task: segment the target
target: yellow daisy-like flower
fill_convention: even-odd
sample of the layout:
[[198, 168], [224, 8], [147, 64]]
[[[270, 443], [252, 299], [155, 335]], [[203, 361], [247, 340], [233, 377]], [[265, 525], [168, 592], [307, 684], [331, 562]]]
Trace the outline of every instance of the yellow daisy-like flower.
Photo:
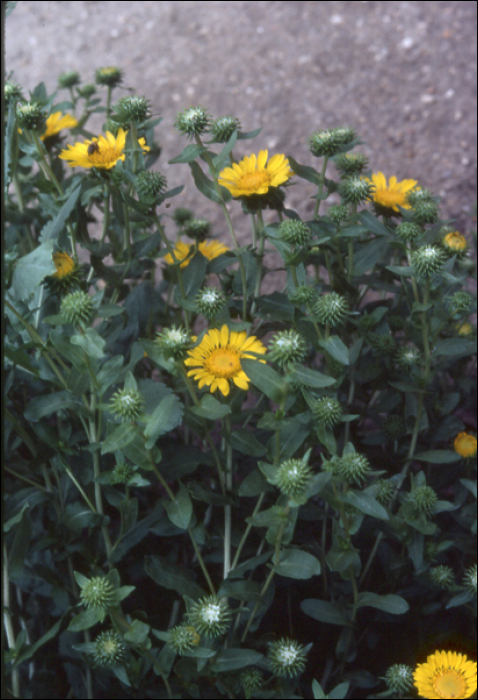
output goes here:
[[456, 329], [459, 336], [463, 337], [467, 337], [471, 335], [472, 335], [474, 330], [472, 325], [468, 322], [466, 321], [462, 323], [459, 323], [456, 325]]
[[410, 179], [402, 180], [400, 183], [395, 176], [390, 177], [388, 186], [385, 175], [381, 172], [372, 174], [371, 179], [375, 189], [372, 195], [373, 201], [375, 205], [383, 210], [387, 210], [391, 214], [392, 212], [399, 213], [398, 206], [408, 209], [411, 208], [406, 199], [408, 193], [417, 185], [417, 181]]
[[468, 661], [466, 656], [455, 652], [435, 651], [435, 653], [427, 657], [427, 662], [417, 666], [414, 672], [414, 681], [419, 693], [422, 697], [435, 700], [455, 698], [453, 699], [470, 698], [477, 689], [477, 662]]
[[46, 121], [46, 130], [42, 136], [40, 137], [42, 141], [58, 133], [63, 129], [68, 128], [75, 128], [78, 124], [76, 118], [68, 114], [63, 115], [62, 111], [58, 111], [49, 116]]
[[67, 278], [71, 276], [75, 271], [76, 266], [74, 261], [67, 253], [63, 252], [57, 252], [52, 255], [53, 262], [57, 271], [52, 275], [53, 278], [62, 280]]
[[[112, 169], [118, 160], [125, 160], [124, 150], [126, 138], [126, 132], [121, 128], [119, 128], [116, 138], [111, 132], [107, 131], [105, 136], [101, 135], [90, 140], [85, 140], [83, 143], [77, 142], [74, 146], [68, 145], [68, 150], [63, 150], [59, 157], [67, 161], [69, 167], [77, 167], [107, 169]], [[146, 143], [144, 137], [137, 140], [144, 151], [150, 150]]]
[[258, 155], [254, 154], [245, 157], [238, 163], [233, 163], [231, 167], [226, 167], [219, 175], [219, 184], [227, 188], [234, 197], [257, 195], [262, 195], [267, 193], [270, 187], [277, 187], [287, 181], [293, 174], [288, 161], [284, 154], [275, 154], [267, 164], [268, 154], [268, 149], [260, 151]]
[[456, 437], [454, 441], [454, 448], [457, 453], [464, 458], [472, 458], [476, 456], [477, 452], [477, 439], [474, 435], [464, 432], [460, 432]]
[[[218, 257], [229, 250], [229, 248], [223, 244], [217, 241], [204, 241], [198, 244], [199, 251], [205, 257], [210, 260]], [[192, 256], [188, 258], [192, 244], [187, 244], [181, 241], [177, 241], [175, 245], [174, 252], [177, 260], [182, 261], [180, 265], [181, 269], [188, 266]], [[172, 255], [169, 253], [164, 257], [164, 261], [169, 264], [173, 264], [174, 260]]]
[[[210, 387], [210, 391], [215, 392], [218, 388], [225, 397], [230, 393], [230, 380], [242, 390], [249, 390], [249, 380], [241, 365], [241, 358], [258, 359], [248, 353], [266, 354], [266, 348], [255, 336], [247, 337], [246, 331], [240, 332], [230, 331], [227, 326], [223, 325], [221, 330], [213, 329], [206, 334], [199, 345], [188, 352], [189, 357], [185, 360], [185, 364], [192, 368], [188, 372], [198, 383], [199, 389], [206, 385]], [[265, 363], [265, 359], [258, 362]]]
[[454, 231], [447, 234], [443, 239], [443, 246], [451, 252], [458, 253], [466, 251], [468, 244], [464, 235], [456, 231]]

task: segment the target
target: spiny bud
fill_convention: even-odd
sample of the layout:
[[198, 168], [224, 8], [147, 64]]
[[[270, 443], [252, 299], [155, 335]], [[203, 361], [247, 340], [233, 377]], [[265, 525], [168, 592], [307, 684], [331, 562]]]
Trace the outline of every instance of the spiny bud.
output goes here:
[[458, 313], [463, 314], [468, 314], [471, 310], [473, 306], [473, 299], [471, 295], [467, 292], [460, 291], [453, 294], [448, 300], [448, 304], [450, 311], [454, 314]]
[[139, 199], [142, 204], [148, 207], [154, 206], [157, 202], [159, 197], [165, 190], [167, 185], [167, 181], [165, 176], [158, 172], [143, 171], [138, 174], [136, 181], [136, 187]]
[[438, 498], [436, 493], [430, 486], [419, 486], [413, 490], [409, 496], [409, 500], [418, 514], [429, 516], [434, 514], [436, 505]]
[[358, 175], [345, 178], [339, 187], [339, 191], [345, 203], [354, 205], [371, 200], [374, 189], [373, 183], [369, 179]]
[[416, 188], [407, 193], [406, 199], [408, 204], [413, 208], [420, 204], [424, 202], [433, 202], [434, 200], [433, 194], [428, 190], [424, 188], [416, 187]]
[[82, 86], [77, 88], [78, 93], [82, 98], [87, 99], [91, 98], [96, 92], [96, 88], [94, 84], [86, 84]]
[[241, 128], [241, 123], [236, 117], [229, 115], [218, 118], [211, 123], [210, 131], [214, 141], [216, 142], [223, 143], [227, 142], [230, 138], [235, 130], [239, 132]]
[[177, 226], [180, 227], [184, 226], [185, 224], [193, 218], [193, 213], [189, 209], [182, 207], [178, 207], [180, 208], [176, 208], [173, 214], [173, 219]]
[[282, 331], [274, 335], [269, 346], [269, 358], [283, 368], [293, 363], [302, 363], [305, 359], [307, 355], [307, 346], [305, 341], [300, 334], [293, 330]]
[[122, 463], [117, 463], [114, 469], [111, 473], [111, 484], [127, 484], [130, 480], [134, 473], [133, 466], [128, 464]]
[[422, 226], [417, 223], [410, 222], [406, 221], [401, 223], [397, 226], [396, 231], [397, 236], [407, 242], [411, 241], [415, 241], [424, 236], [425, 230]]
[[278, 468], [274, 481], [282, 493], [292, 498], [298, 497], [303, 494], [312, 476], [312, 470], [304, 460], [294, 459], [287, 459]]
[[210, 235], [211, 229], [211, 223], [204, 219], [197, 218], [193, 218], [184, 222], [183, 226], [183, 230], [186, 235], [190, 238], [197, 241], [202, 242]]
[[191, 342], [191, 338], [188, 332], [182, 328], [178, 328], [174, 325], [170, 328], [164, 329], [158, 333], [154, 341], [165, 357], [166, 358], [183, 359], [187, 349], [189, 349]]
[[115, 119], [124, 124], [133, 122], [138, 124], [146, 121], [150, 114], [150, 106], [149, 102], [145, 97], [133, 96], [124, 96], [114, 106]]
[[455, 576], [452, 568], [448, 566], [440, 565], [430, 569], [430, 576], [431, 580], [435, 585], [444, 590], [450, 590], [455, 587]]
[[437, 274], [442, 268], [445, 261], [445, 257], [443, 252], [438, 246], [430, 245], [426, 245], [411, 254], [411, 260], [415, 273], [420, 278], [430, 278]]
[[396, 490], [396, 485], [392, 481], [388, 480], [381, 480], [378, 482], [379, 490], [376, 496], [376, 500], [383, 505], [387, 504], [392, 498]]
[[77, 291], [66, 295], [61, 302], [60, 310], [61, 314], [65, 317], [68, 322], [76, 325], [86, 321], [91, 317], [93, 310], [93, 306], [90, 296], [85, 292]]
[[209, 320], [211, 320], [216, 317], [221, 310], [226, 306], [226, 299], [224, 293], [219, 289], [212, 287], [206, 287], [199, 291], [196, 297], [196, 304], [199, 312]]
[[95, 80], [97, 84], [101, 85], [105, 85], [110, 87], [114, 87], [118, 85], [122, 82], [123, 76], [122, 71], [118, 68], [114, 66], [109, 66], [100, 68], [95, 71]]
[[191, 138], [198, 136], [209, 129], [210, 123], [210, 116], [206, 109], [199, 105], [199, 106], [187, 108], [177, 115], [175, 126], [181, 133]]
[[309, 147], [312, 154], [317, 157], [327, 156], [328, 157], [334, 156], [341, 148], [342, 144], [333, 131], [327, 130], [320, 131], [317, 131], [313, 133], [309, 140]]
[[327, 215], [334, 224], [337, 225], [344, 222], [349, 218], [351, 213], [349, 206], [342, 204], [340, 205], [334, 205], [329, 208], [327, 212]]
[[94, 643], [94, 649], [93, 653], [95, 665], [105, 668], [110, 668], [118, 665], [124, 662], [126, 647], [121, 638], [115, 631], [103, 631], [96, 639]]
[[231, 621], [232, 613], [228, 606], [216, 596], [212, 595], [204, 598], [192, 606], [191, 610], [188, 614], [189, 619], [197, 631], [201, 634], [211, 637], [218, 637], [223, 635], [228, 630]]
[[131, 420], [136, 419], [140, 416], [143, 406], [143, 398], [140, 392], [136, 389], [120, 389], [112, 397], [110, 401], [109, 407], [111, 411], [124, 420]]
[[383, 679], [391, 691], [397, 694], [404, 694], [413, 686], [413, 670], [411, 667], [404, 664], [394, 664], [393, 666], [389, 667]]
[[291, 219], [289, 220], [282, 221], [279, 227], [279, 233], [282, 239], [288, 243], [297, 246], [302, 246], [311, 239], [311, 230], [304, 222]]
[[335, 469], [339, 476], [352, 485], [361, 485], [368, 475], [370, 471], [370, 467], [368, 459], [363, 455], [356, 453], [345, 455], [338, 459]]
[[115, 590], [114, 585], [105, 577], [93, 577], [84, 584], [81, 588], [80, 597], [83, 604], [88, 608], [105, 611], [110, 607], [116, 603]]
[[24, 99], [21, 90], [20, 86], [9, 81], [6, 81], [4, 87], [4, 94], [6, 103], [12, 102], [23, 101]]
[[314, 418], [319, 424], [329, 427], [335, 426], [340, 420], [343, 414], [343, 410], [339, 401], [333, 397], [321, 397], [313, 402], [311, 406], [311, 411]]
[[16, 110], [18, 126], [23, 129], [44, 133], [46, 124], [46, 111], [37, 103], [28, 102], [23, 104], [18, 104]]
[[176, 652], [181, 655], [197, 646], [200, 641], [200, 636], [197, 632], [194, 627], [185, 624], [181, 624], [169, 630], [169, 643]]
[[463, 579], [463, 585], [472, 593], [477, 594], [477, 566], [476, 564], [468, 568]]
[[370, 339], [371, 345], [378, 355], [384, 357], [388, 357], [394, 354], [396, 350], [396, 342], [394, 338], [391, 334], [387, 333], [381, 334], [373, 334]]
[[315, 296], [315, 292], [313, 288], [305, 286], [300, 286], [288, 295], [291, 302], [299, 304], [306, 304], [312, 301]]
[[383, 429], [386, 434], [393, 440], [397, 440], [405, 435], [407, 431], [407, 424], [405, 419], [400, 415], [392, 414], [386, 418], [383, 425]]
[[252, 667], [242, 670], [239, 676], [239, 681], [244, 690], [246, 698], [251, 698], [252, 694], [260, 690], [265, 682], [262, 674], [259, 669]]
[[346, 299], [336, 292], [330, 292], [319, 297], [315, 303], [313, 309], [319, 322], [323, 324], [328, 324], [333, 327], [342, 323], [349, 309]]
[[294, 640], [287, 638], [283, 638], [278, 641], [271, 644], [267, 656], [267, 661], [272, 672], [275, 676], [283, 678], [288, 677], [292, 678], [302, 673], [305, 667], [306, 654], [305, 647]]
[[347, 152], [338, 154], [335, 159], [335, 163], [343, 178], [352, 175], [357, 175], [362, 173], [368, 165], [368, 159], [363, 153], [351, 153]]
[[413, 210], [413, 221], [421, 225], [428, 223], [432, 224], [437, 221], [439, 213], [438, 205], [433, 201], [423, 201], [416, 204]]
[[68, 89], [74, 87], [80, 83], [80, 74], [76, 71], [68, 71], [61, 74], [58, 79], [58, 84], [60, 88]]
[[403, 369], [409, 369], [415, 366], [420, 362], [421, 358], [421, 354], [417, 349], [412, 347], [407, 346], [399, 349], [396, 354], [396, 362], [399, 367]]

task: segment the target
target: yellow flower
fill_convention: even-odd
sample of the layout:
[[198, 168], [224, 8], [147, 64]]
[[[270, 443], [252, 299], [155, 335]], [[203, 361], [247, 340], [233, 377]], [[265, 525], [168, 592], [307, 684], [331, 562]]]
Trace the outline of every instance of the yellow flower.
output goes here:
[[473, 695], [477, 687], [477, 662], [468, 661], [466, 656], [455, 652], [435, 651], [435, 653], [427, 657], [427, 662], [417, 666], [414, 672], [414, 680], [419, 693], [422, 697], [430, 699], [469, 698]]
[[454, 443], [454, 449], [461, 457], [466, 458], [472, 458], [476, 456], [477, 452], [477, 439], [474, 435], [464, 432], [460, 432], [456, 437]]
[[[230, 391], [230, 380], [241, 389], [245, 390], [249, 389], [249, 380], [241, 365], [241, 358], [257, 359], [249, 352], [262, 354], [266, 353], [266, 347], [254, 336], [248, 337], [245, 331], [239, 332], [230, 331], [224, 324], [220, 330], [216, 329], [209, 330], [199, 345], [188, 352], [189, 356], [185, 361], [186, 365], [194, 368], [188, 371], [188, 375], [194, 377], [198, 382], [199, 389], [206, 385], [210, 387], [210, 392], [214, 392], [218, 389], [226, 397]], [[265, 364], [265, 359], [259, 361]]]
[[75, 271], [76, 266], [74, 261], [67, 253], [63, 252], [57, 252], [52, 255], [53, 262], [56, 268], [56, 272], [51, 276], [57, 279], [64, 279], [70, 277]]
[[472, 335], [473, 331], [473, 326], [468, 322], [466, 321], [462, 323], [458, 323], [456, 326], [456, 329], [459, 336], [466, 337]]
[[445, 248], [454, 253], [458, 252], [462, 252], [467, 249], [468, 245], [466, 238], [460, 233], [456, 231], [454, 231], [447, 234], [443, 239], [443, 244]]
[[44, 140], [58, 133], [63, 129], [68, 128], [75, 128], [78, 124], [76, 118], [68, 114], [63, 115], [61, 111], [57, 111], [49, 116], [46, 121], [46, 130], [40, 138]]
[[[229, 248], [223, 244], [217, 241], [204, 241], [198, 244], [199, 251], [205, 257], [210, 260], [218, 257], [229, 250]], [[177, 241], [174, 250], [177, 260], [182, 261], [180, 267], [183, 268], [187, 267], [190, 261], [192, 256], [188, 257], [192, 244], [187, 244], [181, 241]], [[164, 261], [169, 264], [173, 264], [174, 260], [172, 255], [169, 253], [164, 257]]]
[[[101, 169], [112, 169], [118, 160], [125, 160], [124, 150], [126, 138], [126, 132], [120, 128], [115, 139], [112, 133], [107, 131], [105, 136], [101, 135], [90, 140], [87, 140], [81, 143], [77, 142], [74, 146], [68, 145], [68, 150], [63, 150], [59, 157], [67, 161], [69, 167], [79, 167], [90, 168], [95, 167]], [[144, 151], [151, 150], [146, 145], [144, 137], [137, 140]]]
[[238, 163], [233, 163], [231, 167], [226, 167], [219, 175], [219, 184], [227, 188], [234, 197], [257, 195], [262, 195], [267, 193], [270, 187], [277, 187], [287, 181], [294, 174], [290, 168], [288, 159], [282, 154], [275, 154], [267, 164], [268, 154], [268, 149], [259, 151], [258, 157], [254, 154], [245, 157]]
[[375, 188], [372, 197], [375, 204], [379, 208], [387, 210], [391, 215], [391, 212], [399, 213], [398, 206], [408, 209], [411, 208], [406, 199], [407, 194], [417, 185], [417, 181], [409, 179], [398, 182], [395, 176], [390, 177], [388, 186], [387, 181], [382, 171], [371, 175], [371, 180]]

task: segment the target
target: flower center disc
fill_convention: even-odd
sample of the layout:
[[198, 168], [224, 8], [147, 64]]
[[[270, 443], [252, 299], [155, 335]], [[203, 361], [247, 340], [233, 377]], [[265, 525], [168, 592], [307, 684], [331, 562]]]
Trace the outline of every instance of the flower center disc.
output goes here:
[[376, 192], [374, 199], [376, 203], [384, 207], [388, 208], [392, 208], [397, 205], [403, 206], [405, 202], [405, 197], [402, 193], [394, 191], [394, 192], [384, 190]]
[[269, 186], [271, 179], [269, 173], [262, 171], [255, 171], [255, 172], [244, 174], [240, 179], [239, 183], [238, 183], [241, 188], [255, 192], [260, 188], [264, 186]]
[[438, 677], [433, 684], [435, 692], [442, 698], [463, 698], [466, 690], [466, 684], [464, 680], [460, 675], [453, 671], [449, 670]]
[[241, 366], [238, 353], [232, 349], [226, 348], [220, 348], [212, 351], [208, 358], [205, 361], [205, 368], [212, 374], [217, 377], [225, 378], [229, 379], [241, 370]]

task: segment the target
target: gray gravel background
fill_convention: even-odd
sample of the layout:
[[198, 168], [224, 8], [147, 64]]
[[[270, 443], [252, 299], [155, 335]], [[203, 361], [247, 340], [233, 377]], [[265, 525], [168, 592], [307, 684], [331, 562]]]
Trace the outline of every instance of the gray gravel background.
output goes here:
[[[222, 222], [213, 205], [196, 194], [186, 165], [167, 166], [167, 161], [179, 153], [187, 142], [172, 128], [177, 112], [190, 105], [203, 104], [216, 116], [231, 113], [240, 118], [244, 131], [263, 126], [263, 131], [254, 141], [242, 142], [235, 150], [236, 158], [265, 148], [292, 155], [299, 162], [318, 165], [308, 150], [307, 139], [314, 130], [347, 124], [355, 127], [362, 139], [373, 170], [402, 178], [413, 178], [442, 197], [442, 213], [464, 227], [471, 224], [463, 212], [470, 211], [476, 199], [476, 2], [419, 1], [411, 2], [291, 2], [255, 1], [101, 2], [56, 2], [20, 1], [6, 23], [6, 73], [12, 72], [27, 94], [41, 80], [53, 91], [59, 73], [75, 68], [87, 82], [92, 82], [95, 68], [112, 64], [124, 68], [124, 85], [151, 99], [153, 110], [164, 118], [156, 133], [164, 149], [158, 166], [166, 173], [170, 187], [188, 182], [186, 192], [174, 201], [173, 206], [190, 206], [215, 221], [215, 234], [227, 240]], [[312, 211], [313, 186], [303, 181], [289, 190], [288, 203], [305, 216]], [[249, 236], [249, 228], [239, 233], [243, 241]], [[236, 218], [240, 205], [230, 204]]]

